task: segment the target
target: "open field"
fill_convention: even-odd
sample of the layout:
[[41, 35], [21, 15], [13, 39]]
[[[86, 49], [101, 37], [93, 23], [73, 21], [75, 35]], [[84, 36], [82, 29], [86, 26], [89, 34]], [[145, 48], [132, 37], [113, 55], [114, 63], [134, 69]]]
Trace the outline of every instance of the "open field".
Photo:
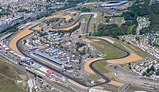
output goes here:
[[16, 85], [14, 81], [10, 80], [9, 80], [6, 78], [0, 75], [0, 92], [24, 92], [24, 89], [17, 85]]
[[121, 45], [123, 44], [118, 43], [114, 43], [114, 45], [122, 49], [122, 50], [129, 51], [123, 46]]
[[122, 64], [131, 62], [143, 59], [141, 57], [134, 53], [130, 53], [130, 56], [120, 59], [108, 60], [107, 61], [108, 63], [117, 64]]
[[94, 74], [88, 74], [90, 75], [86, 78], [90, 79], [94, 79], [98, 78], [98, 76]]
[[94, 63], [94, 67], [102, 73], [108, 73], [109, 71], [104, 67], [108, 64], [107, 61], [103, 60], [104, 61], [101, 61]]
[[15, 80], [20, 80], [21, 78], [16, 74], [14, 70], [21, 72], [23, 72], [18, 69], [16, 69], [13, 67], [12, 69], [11, 65], [7, 64], [9, 63], [4, 62], [3, 63], [4, 59], [0, 58], [0, 92], [24, 92], [24, 91], [23, 87], [19, 84], [14, 83], [17, 81]]
[[114, 17], [109, 19], [109, 24], [117, 24], [118, 26], [122, 26], [121, 25], [124, 21], [124, 17]]
[[129, 90], [134, 90], [139, 87], [132, 85], [129, 87]]
[[132, 45], [125, 43], [123, 44], [127, 46], [134, 51], [136, 53], [142, 57], [144, 57], [145, 59], [145, 57], [151, 60], [155, 59], [153, 56], [146, 52]]
[[10, 42], [9, 47], [16, 52], [20, 54], [21, 54], [18, 49], [16, 45], [17, 41], [23, 37], [33, 32], [34, 31], [29, 30], [30, 26], [29, 27], [22, 31], [13, 38]]
[[109, 73], [104, 73], [105, 75], [111, 79], [115, 79], [113, 77], [113, 75], [110, 71]]
[[104, 58], [119, 58], [125, 55], [125, 52], [121, 51], [116, 51], [118, 52], [113, 52], [103, 57]]
[[112, 40], [106, 37], [97, 37], [103, 39], [111, 43], [112, 44], [116, 43]]
[[102, 40], [94, 42], [92, 42], [90, 44], [103, 54], [104, 54], [103, 58], [117, 58], [125, 55], [125, 52], [124, 52], [120, 50], [119, 50], [107, 42]]
[[139, 55], [144, 58], [146, 57], [147, 58], [151, 60], [155, 59], [154, 56], [153, 56], [142, 50], [137, 47], [132, 45], [125, 42], [122, 42], [122, 40], [118, 40], [110, 37], [110, 39], [111, 39], [117, 42], [121, 43], [129, 48], [129, 49], [133, 50], [133, 52], [137, 54], [138, 55]]
[[131, 32], [132, 32], [132, 31], [135, 26], [136, 25], [131, 25], [130, 27], [129, 25], [128, 31]]
[[112, 17], [114, 18], [110, 18], [109, 23], [112, 24], [118, 22], [122, 22], [123, 19], [124, 21], [124, 17]]
[[103, 54], [109, 54], [113, 52], [111, 51], [115, 49], [115, 50], [117, 49], [110, 44], [105, 41], [101, 40], [97, 42], [92, 41], [90, 44]]

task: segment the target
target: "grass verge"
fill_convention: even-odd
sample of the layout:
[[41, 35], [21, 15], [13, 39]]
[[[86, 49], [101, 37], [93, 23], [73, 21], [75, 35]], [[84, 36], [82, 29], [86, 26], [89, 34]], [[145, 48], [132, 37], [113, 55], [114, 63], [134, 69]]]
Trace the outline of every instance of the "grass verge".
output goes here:
[[19, 85], [21, 84], [16, 84], [15, 82], [18, 78], [19, 80], [19, 77], [15, 75], [14, 71], [9, 68], [10, 65], [8, 63], [1, 61], [4, 59], [0, 58], [0, 75], [1, 73], [0, 78], [0, 92], [24, 92], [24, 90], [22, 86]]
[[94, 62], [94, 67], [102, 73], [108, 73], [109, 71], [104, 67], [108, 64], [104, 59], [103, 61], [99, 61], [95, 63]]
[[137, 86], [131, 85], [129, 88], [129, 90], [134, 90], [138, 87]]
[[86, 78], [93, 79], [98, 78], [98, 76], [94, 74], [88, 74], [90, 75]]

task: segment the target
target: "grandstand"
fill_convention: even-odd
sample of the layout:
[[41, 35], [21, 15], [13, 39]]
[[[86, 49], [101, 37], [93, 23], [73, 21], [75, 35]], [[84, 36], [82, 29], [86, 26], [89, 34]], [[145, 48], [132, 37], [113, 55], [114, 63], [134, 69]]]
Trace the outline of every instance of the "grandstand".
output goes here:
[[68, 64], [67, 65], [65, 61], [61, 61], [60, 59], [57, 59], [53, 57], [39, 51], [37, 51], [33, 53], [35, 54], [46, 59], [55, 63], [61, 66], [62, 66], [62, 68], [69, 70], [73, 69], [72, 66], [73, 65]]
[[100, 5], [103, 7], [111, 7], [123, 5], [127, 3], [127, 1], [107, 1], [109, 2], [105, 2]]
[[55, 63], [59, 65], [63, 65], [67, 62], [62, 61], [58, 59], [55, 59], [55, 58], [48, 55], [44, 53], [38, 51], [33, 53], [42, 57]]
[[13, 34], [14, 33], [11, 33], [7, 34], [1, 37], [0, 40], [0, 41], [4, 41], [6, 39], [12, 36]]

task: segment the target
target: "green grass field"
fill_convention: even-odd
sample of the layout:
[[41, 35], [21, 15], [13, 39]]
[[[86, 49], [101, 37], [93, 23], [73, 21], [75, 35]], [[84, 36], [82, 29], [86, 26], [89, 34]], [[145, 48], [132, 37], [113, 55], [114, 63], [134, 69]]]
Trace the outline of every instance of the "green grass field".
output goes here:
[[114, 45], [126, 51], [128, 50], [119, 43], [114, 43]]
[[134, 90], [139, 87], [132, 85], [129, 87], [129, 90]]
[[94, 74], [88, 74], [90, 75], [86, 78], [90, 79], [94, 79], [98, 78], [98, 76]]
[[[102, 40], [99, 41], [97, 41], [90, 44], [94, 47], [103, 54], [104, 54], [103, 58], [118, 58], [125, 55], [125, 52], [122, 51], [113, 46], [107, 42]], [[123, 48], [125, 47], [122, 47], [122, 45], [119, 46]]]
[[99, 51], [103, 54], [107, 54], [111, 53], [113, 49], [117, 49], [116, 48], [112, 46], [112, 45], [105, 41], [102, 40], [98, 41], [91, 43], [91, 45], [92, 45]]
[[108, 73], [109, 71], [104, 67], [108, 64], [104, 59], [103, 61], [99, 61], [95, 63], [94, 62], [94, 67], [102, 73]]
[[121, 51], [117, 52], [115, 52], [107, 55], [102, 58], [110, 58], [108, 59], [115, 58], [119, 58], [125, 55], [125, 53]]
[[24, 92], [23, 86], [22, 88], [19, 83], [19, 85], [16, 84], [14, 80], [15, 80], [19, 79], [17, 80], [21, 79], [19, 77], [15, 75], [14, 71], [9, 68], [10, 65], [8, 63], [1, 61], [4, 60], [0, 58], [0, 92]]
[[83, 21], [87, 22], [90, 16], [91, 15], [83, 15], [79, 21], [82, 22]]
[[124, 17], [114, 17], [109, 19], [109, 24], [118, 24], [116, 25], [121, 26], [122, 22], [124, 19]]
[[127, 33], [131, 33], [133, 29], [135, 26], [136, 25], [131, 25], [132, 26], [129, 26], [127, 31], [129, 32]]

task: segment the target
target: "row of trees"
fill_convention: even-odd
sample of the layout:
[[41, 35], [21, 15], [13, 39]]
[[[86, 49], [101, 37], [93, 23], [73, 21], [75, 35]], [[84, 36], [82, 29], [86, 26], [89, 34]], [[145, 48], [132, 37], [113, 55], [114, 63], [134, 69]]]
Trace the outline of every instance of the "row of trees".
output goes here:
[[48, 25], [53, 22], [56, 22], [60, 20], [59, 18], [53, 18], [49, 20], [47, 20], [45, 21], [47, 25]]
[[159, 75], [159, 70], [157, 70], [153, 67], [155, 66], [152, 66], [149, 68], [144, 72], [143, 73], [142, 75], [145, 76], [150, 76], [152, 73], [156, 72], [156, 75]]
[[86, 45], [86, 44], [78, 42], [76, 44], [76, 51], [80, 53], [81, 55], [85, 55], [86, 53], [86, 48], [84, 47], [84, 49], [80, 51], [79, 52], [79, 48], [84, 46]]
[[75, 9], [80, 11], [83, 12], [90, 12], [92, 10], [90, 8], [84, 7], [78, 7], [80, 8]]

